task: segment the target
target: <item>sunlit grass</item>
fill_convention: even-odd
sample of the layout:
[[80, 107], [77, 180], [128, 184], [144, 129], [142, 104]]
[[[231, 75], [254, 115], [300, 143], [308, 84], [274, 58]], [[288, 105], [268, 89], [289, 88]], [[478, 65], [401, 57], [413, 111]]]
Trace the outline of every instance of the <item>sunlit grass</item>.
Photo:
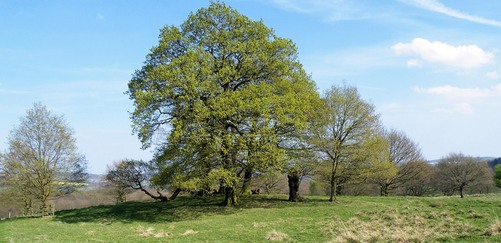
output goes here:
[[152, 202], [129, 202], [114, 206], [98, 206], [75, 210], [59, 211], [53, 218], [20, 218], [0, 222], [0, 242], [399, 242], [465, 241], [470, 242], [501, 242], [501, 195], [471, 196], [463, 199], [446, 197], [430, 198], [400, 197], [340, 197], [337, 203], [329, 203], [325, 197], [308, 197], [304, 203], [288, 203], [285, 196], [268, 196], [264, 195], [241, 198], [239, 206], [233, 207], [218, 207], [221, 198], [192, 198], [182, 197], [168, 203]]

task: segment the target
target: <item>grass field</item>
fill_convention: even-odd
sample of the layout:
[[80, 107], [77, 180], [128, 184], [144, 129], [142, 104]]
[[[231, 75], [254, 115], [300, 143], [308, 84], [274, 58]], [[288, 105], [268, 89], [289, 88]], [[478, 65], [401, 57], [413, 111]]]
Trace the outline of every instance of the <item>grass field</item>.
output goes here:
[[0, 242], [274, 242], [434, 242], [438, 241], [485, 242], [501, 242], [501, 194], [479, 196], [469, 196], [463, 199], [452, 197], [420, 198], [410, 197], [339, 197], [339, 203], [329, 203], [325, 197], [308, 197], [305, 202], [297, 203], [286, 202], [284, 196], [271, 196], [261, 195], [241, 199], [239, 206], [228, 208], [218, 206], [219, 198], [200, 198], [196, 199], [182, 197], [167, 203], [146, 201], [140, 202], [129, 202], [114, 206], [97, 206], [81, 209], [56, 212], [56, 217], [40, 218], [22, 218], [0, 221]]

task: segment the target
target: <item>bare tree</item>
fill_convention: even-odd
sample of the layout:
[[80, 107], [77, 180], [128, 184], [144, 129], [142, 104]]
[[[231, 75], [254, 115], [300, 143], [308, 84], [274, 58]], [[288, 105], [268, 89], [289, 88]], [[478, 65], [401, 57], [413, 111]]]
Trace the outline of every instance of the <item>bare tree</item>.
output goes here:
[[56, 182], [71, 181], [71, 175], [77, 167], [81, 167], [83, 172], [85, 169], [85, 158], [77, 152], [76, 141], [73, 135], [73, 130], [68, 126], [63, 117], [52, 114], [46, 107], [37, 102], [31, 109], [27, 111], [27, 115], [20, 120], [20, 124], [16, 129], [12, 130], [8, 139], [9, 148], [4, 156], [3, 165], [8, 185], [15, 190], [21, 197], [25, 204], [26, 209], [29, 210], [33, 204], [33, 200], [37, 200], [40, 204], [40, 210], [43, 216], [48, 215], [47, 206], [47, 201], [54, 194]]
[[402, 194], [406, 195], [415, 196], [423, 196], [428, 193], [432, 191], [431, 179], [433, 172], [433, 166], [425, 161], [414, 161], [406, 163], [406, 166], [409, 170], [417, 172], [417, 174], [403, 182], [402, 189], [403, 190]]
[[[116, 187], [118, 195], [118, 199], [124, 196], [124, 191], [128, 188], [136, 190], [140, 190], [152, 198], [156, 200], [164, 201], [168, 201], [170, 199], [161, 193], [159, 188], [157, 186], [157, 195], [152, 194], [151, 192], [147, 190], [150, 182], [151, 176], [154, 172], [152, 165], [146, 162], [135, 160], [130, 160], [126, 159], [114, 164], [111, 169], [109, 168], [106, 176], [106, 180]], [[175, 194], [177, 197], [178, 192]]]
[[419, 167], [414, 166], [409, 162], [424, 161], [424, 159], [418, 146], [408, 137], [402, 132], [395, 129], [390, 129], [389, 131], [385, 131], [383, 136], [386, 140], [388, 145], [387, 147], [388, 151], [387, 156], [388, 156], [387, 160], [396, 166], [397, 170], [397, 174], [387, 173], [381, 174], [382, 176], [375, 178], [375, 182], [380, 186], [381, 196], [388, 196], [389, 192], [400, 186], [407, 181], [414, 179], [415, 177], [419, 175]]
[[450, 195], [458, 190], [462, 199], [464, 196], [464, 192], [466, 188], [484, 181], [490, 177], [492, 182], [492, 175], [486, 162], [474, 157], [464, 155], [460, 153], [452, 153], [441, 159], [438, 163], [437, 163], [433, 177], [435, 185], [443, 192]]

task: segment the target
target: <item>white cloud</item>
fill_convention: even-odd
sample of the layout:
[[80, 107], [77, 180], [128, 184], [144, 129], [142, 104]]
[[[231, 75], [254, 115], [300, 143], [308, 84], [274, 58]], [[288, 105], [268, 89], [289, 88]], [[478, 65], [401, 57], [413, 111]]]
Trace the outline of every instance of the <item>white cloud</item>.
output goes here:
[[497, 98], [501, 97], [501, 84], [496, 85], [488, 88], [461, 88], [448, 85], [429, 88], [424, 88], [416, 87], [415, 91], [422, 94], [426, 94], [433, 95], [444, 98], [446, 102], [451, 108], [448, 109], [444, 108], [440, 108], [433, 110], [434, 112], [449, 113], [459, 113], [467, 115], [474, 113], [476, 107], [481, 105], [484, 100], [488, 99]]
[[500, 77], [497, 71], [492, 71], [487, 73], [486, 72], [486, 77], [490, 79], [499, 79]]
[[[421, 38], [414, 38], [411, 43], [402, 43], [400, 42], [392, 46], [393, 51], [398, 55], [415, 55], [425, 61], [442, 64], [454, 67], [465, 68], [474, 68], [491, 63], [494, 57], [494, 54], [483, 50], [479, 47], [475, 45], [466, 45], [454, 46], [438, 41], [431, 41]], [[410, 63], [416, 63], [416, 59]]]
[[400, 0], [403, 2], [409, 4], [431, 11], [443, 14], [448, 16], [457, 18], [473, 22], [497, 27], [501, 27], [501, 21], [493, 20], [482, 17], [472, 15], [464, 13], [458, 10], [450, 8], [444, 5], [436, 0]]

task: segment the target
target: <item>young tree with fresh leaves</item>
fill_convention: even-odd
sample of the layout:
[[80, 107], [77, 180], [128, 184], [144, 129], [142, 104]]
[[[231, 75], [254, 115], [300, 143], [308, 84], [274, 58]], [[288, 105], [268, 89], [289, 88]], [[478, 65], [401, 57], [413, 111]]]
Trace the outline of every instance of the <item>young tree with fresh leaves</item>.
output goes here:
[[40, 203], [40, 210], [43, 216], [47, 215], [48, 201], [55, 191], [56, 183], [71, 181], [71, 177], [77, 168], [78, 171], [85, 171], [85, 160], [84, 156], [78, 153], [73, 131], [66, 122], [63, 117], [53, 114], [43, 105], [39, 103], [35, 103], [33, 107], [27, 111], [26, 116], [20, 119], [20, 125], [12, 130], [8, 139], [8, 143], [9, 147], [4, 156], [3, 165], [7, 184], [20, 195], [29, 211], [34, 199]]
[[[161, 30], [159, 45], [152, 48], [142, 69], [136, 71], [129, 83], [128, 94], [134, 102], [135, 109], [131, 115], [135, 132], [145, 147], [150, 147], [153, 143], [162, 144], [156, 148], [171, 148], [167, 167], [174, 174], [175, 184], [182, 184], [182, 180], [192, 180], [198, 177], [212, 177], [220, 185], [225, 194], [224, 205], [234, 205], [237, 201], [235, 190], [239, 171], [263, 170], [282, 167], [286, 161], [285, 151], [277, 145], [291, 133], [306, 128], [308, 112], [314, 108], [314, 101], [319, 99], [314, 84], [303, 69], [297, 58], [297, 49], [291, 40], [279, 37], [261, 21], [254, 21], [222, 3], [212, 2], [209, 6], [189, 15], [187, 20], [179, 27], [167, 26]], [[191, 171], [196, 177], [179, 175], [176, 171]], [[200, 175], [196, 171], [209, 172]]]
[[357, 157], [364, 148], [364, 141], [368, 141], [375, 136], [380, 128], [380, 122], [379, 117], [375, 111], [375, 107], [361, 98], [356, 87], [345, 85], [341, 86], [332, 86], [330, 90], [327, 90], [323, 98], [325, 105], [324, 115], [319, 121], [321, 122], [315, 128], [313, 132], [315, 137], [312, 142], [319, 152], [323, 153], [328, 165], [328, 176], [330, 195], [329, 201], [336, 201], [336, 196], [337, 182], [343, 175], [339, 174], [339, 169], [343, 168], [349, 170], [356, 167]]
[[435, 167], [435, 172], [433, 176], [433, 183], [445, 194], [450, 194], [458, 190], [462, 199], [464, 197], [464, 193], [466, 188], [479, 182], [484, 182], [487, 178], [492, 184], [491, 173], [487, 164], [487, 163], [477, 158], [465, 155], [461, 153], [451, 153], [438, 161]]

